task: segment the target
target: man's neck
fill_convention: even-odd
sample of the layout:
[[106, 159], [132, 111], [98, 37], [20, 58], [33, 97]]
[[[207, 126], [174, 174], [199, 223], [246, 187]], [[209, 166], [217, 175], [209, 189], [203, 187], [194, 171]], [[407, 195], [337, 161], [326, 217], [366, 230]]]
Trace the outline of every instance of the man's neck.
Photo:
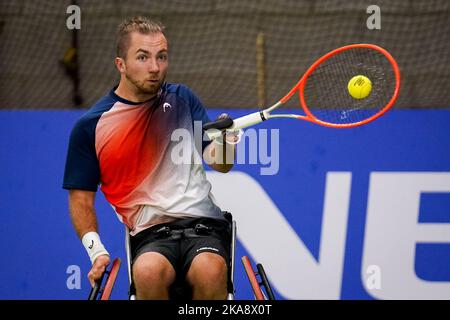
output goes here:
[[124, 99], [133, 102], [138, 103], [147, 101], [154, 97], [157, 94], [140, 94], [136, 92], [131, 87], [129, 83], [128, 85], [125, 81], [121, 80], [118, 86], [114, 92], [115, 92], [115, 94]]

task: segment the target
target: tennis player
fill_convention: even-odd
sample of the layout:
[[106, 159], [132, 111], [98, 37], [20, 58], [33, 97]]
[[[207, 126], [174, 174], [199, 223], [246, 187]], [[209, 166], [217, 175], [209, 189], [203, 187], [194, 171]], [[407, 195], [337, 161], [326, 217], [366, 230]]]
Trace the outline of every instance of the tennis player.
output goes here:
[[[65, 168], [63, 187], [69, 190], [69, 202], [71, 219], [75, 229], [89, 255], [92, 265], [88, 278], [93, 286], [111, 260], [99, 236], [94, 201], [99, 185], [107, 200], [112, 205], [122, 222], [129, 226], [132, 258], [132, 273], [137, 299], [169, 299], [172, 285], [180, 281], [187, 283], [193, 299], [225, 299], [227, 295], [227, 270], [229, 255], [228, 224], [211, 193], [211, 186], [206, 178], [202, 162], [193, 159], [201, 154], [212, 169], [225, 173], [232, 169], [233, 161], [227, 161], [227, 154], [234, 154], [237, 135], [228, 135], [220, 141], [203, 141], [200, 146], [171, 138], [174, 130], [181, 129], [193, 135], [195, 121], [206, 123], [210, 121], [201, 102], [189, 88], [183, 85], [165, 82], [168, 65], [168, 44], [163, 25], [144, 17], [133, 17], [120, 24], [117, 34], [115, 65], [120, 74], [120, 83], [91, 107], [77, 122], [71, 132]], [[173, 159], [182, 142], [183, 158], [193, 160], [181, 164]]]

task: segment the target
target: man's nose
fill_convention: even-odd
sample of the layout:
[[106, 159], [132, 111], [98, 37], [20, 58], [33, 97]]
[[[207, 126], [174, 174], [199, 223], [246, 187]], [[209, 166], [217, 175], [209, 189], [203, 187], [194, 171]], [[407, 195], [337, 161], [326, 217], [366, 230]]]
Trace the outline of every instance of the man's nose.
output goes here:
[[159, 65], [156, 59], [148, 59], [148, 69], [149, 73], [155, 73], [159, 72]]

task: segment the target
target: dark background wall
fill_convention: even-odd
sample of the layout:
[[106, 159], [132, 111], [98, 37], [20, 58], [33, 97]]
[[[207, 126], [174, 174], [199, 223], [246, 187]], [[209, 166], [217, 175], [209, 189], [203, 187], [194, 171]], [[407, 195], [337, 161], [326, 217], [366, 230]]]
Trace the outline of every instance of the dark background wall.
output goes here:
[[[170, 48], [170, 62], [169, 81], [185, 83], [194, 89], [207, 106], [214, 108], [258, 108], [256, 42], [259, 33], [264, 37], [265, 103], [272, 104], [286, 93], [313, 62], [328, 51], [347, 44], [364, 42], [377, 44], [385, 48], [397, 59], [403, 76], [402, 91], [396, 108], [438, 108], [449, 107], [450, 44], [450, 6], [447, 0], [420, 1], [416, 0], [373, 1], [355, 0], [340, 1], [336, 0], [313, 1], [309, 0], [192, 0], [188, 1], [172, 0], [161, 1], [143, 0], [114, 1], [108, 0], [76, 0], [81, 10], [81, 29], [77, 31], [66, 29], [67, 7], [76, 1], [27, 0], [0, 2], [0, 108], [25, 108], [56, 109], [89, 106], [118, 81], [118, 74], [114, 66], [115, 51], [114, 46], [115, 29], [123, 18], [133, 15], [146, 15], [160, 20], [166, 25]], [[72, 45], [72, 38], [75, 31], [78, 37], [77, 48], [80, 104], [74, 103], [72, 82], [61, 62]], [[378, 5], [381, 11], [381, 29], [368, 30], [366, 22], [371, 15], [365, 11], [372, 4]]]

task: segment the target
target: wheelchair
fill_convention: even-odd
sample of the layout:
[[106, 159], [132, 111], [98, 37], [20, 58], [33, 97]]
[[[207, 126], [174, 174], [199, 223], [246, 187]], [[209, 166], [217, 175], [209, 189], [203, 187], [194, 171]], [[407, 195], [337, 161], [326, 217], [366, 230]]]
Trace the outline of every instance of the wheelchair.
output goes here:
[[[257, 271], [254, 270], [251, 262], [248, 256], [243, 256], [241, 260], [253, 291], [254, 296], [256, 300], [276, 300], [262, 264], [257, 264]], [[112, 263], [105, 271], [90, 292], [88, 300], [108, 300], [110, 296], [120, 268], [121, 262], [120, 258], [115, 258]], [[230, 241], [230, 259], [228, 269], [228, 289], [227, 300], [235, 300], [235, 294], [234, 278], [235, 270], [236, 238], [236, 222], [228, 212], [224, 212], [224, 216], [229, 223]], [[125, 225], [125, 244], [129, 283], [129, 292], [128, 294], [129, 300], [136, 300], [136, 294], [132, 279], [131, 266], [131, 251], [129, 230]], [[176, 282], [170, 289], [170, 300], [177, 301], [185, 301], [190, 300], [190, 289], [186, 282]]]

